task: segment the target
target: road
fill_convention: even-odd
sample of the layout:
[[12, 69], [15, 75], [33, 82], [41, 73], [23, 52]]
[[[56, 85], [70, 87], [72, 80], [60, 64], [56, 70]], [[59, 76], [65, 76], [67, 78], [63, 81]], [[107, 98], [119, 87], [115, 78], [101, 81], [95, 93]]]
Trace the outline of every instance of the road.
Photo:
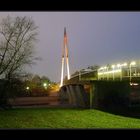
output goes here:
[[36, 97], [18, 97], [14, 99], [9, 99], [9, 103], [13, 106], [24, 106], [39, 105], [59, 105], [59, 101], [58, 92], [53, 92], [52, 94], [52, 92], [48, 95], [50, 96]]

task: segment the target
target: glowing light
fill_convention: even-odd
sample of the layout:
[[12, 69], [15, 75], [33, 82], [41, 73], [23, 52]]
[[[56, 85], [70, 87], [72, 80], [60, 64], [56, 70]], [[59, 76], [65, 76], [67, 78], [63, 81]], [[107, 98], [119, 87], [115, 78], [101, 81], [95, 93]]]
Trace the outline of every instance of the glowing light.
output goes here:
[[30, 89], [27, 85], [26, 89], [29, 90]]
[[[64, 28], [64, 44], [62, 52], [62, 61], [61, 74], [61, 78], [60, 87], [64, 86], [63, 85], [63, 81], [64, 71], [64, 60], [66, 60], [67, 70], [67, 75], [68, 81], [70, 79], [70, 75], [69, 64], [68, 52], [67, 41], [66, 28]], [[65, 52], [65, 56], [64, 54]]]
[[131, 86], [135, 85], [134, 86], [140, 85], [137, 83], [130, 83]]
[[69, 66], [68, 56], [66, 59], [67, 63], [67, 71], [68, 81], [70, 79], [70, 75]]
[[99, 70], [103, 70], [108, 68], [105, 66], [98, 69]]
[[120, 67], [122, 65], [118, 64], [117, 63], [117, 67]]
[[60, 87], [64, 86], [63, 85], [63, 80], [64, 68], [64, 57], [62, 58], [62, 62], [61, 75], [61, 80]]
[[118, 69], [120, 67], [127, 66], [127, 63], [122, 63], [124, 64], [117, 64]]
[[136, 65], [136, 63], [137, 62], [133, 61], [129, 64], [132, 65]]
[[45, 87], [48, 85], [45, 83], [42, 85]]
[[127, 66], [127, 63], [123, 63], [125, 64], [122, 64], [122, 66]]
[[121, 69], [116, 69], [118, 70], [114, 70], [105, 72], [99, 72], [98, 75], [108, 74], [121, 72]]
[[140, 85], [137, 83], [133, 83], [133, 85]]
[[104, 68], [102, 67], [97, 70], [102, 70]]
[[115, 68], [115, 65], [110, 66], [113, 68]]

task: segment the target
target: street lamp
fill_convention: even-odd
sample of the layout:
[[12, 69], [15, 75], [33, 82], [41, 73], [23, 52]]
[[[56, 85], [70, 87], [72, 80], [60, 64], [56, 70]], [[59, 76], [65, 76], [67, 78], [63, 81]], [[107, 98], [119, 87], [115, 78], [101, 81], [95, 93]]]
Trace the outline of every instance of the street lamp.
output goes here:
[[132, 78], [131, 75], [131, 66], [137, 65], [136, 64], [136, 62], [134, 61], [132, 61], [129, 66], [130, 70], [130, 82]]
[[26, 93], [29, 94], [30, 94], [29, 88], [30, 89], [27, 85], [26, 90], [27, 90]]
[[122, 66], [127, 66], [127, 63], [123, 63]]
[[26, 89], [29, 90], [30, 89], [27, 85]]
[[[107, 71], [107, 66], [105, 66], [104, 69], [104, 79], [105, 77], [106, 79], [105, 74]], [[107, 76], [108, 78], [108, 73]]]
[[120, 82], [122, 79], [122, 68], [123, 64], [117, 64], [117, 66], [120, 70], [121, 68], [120, 78]]
[[127, 65], [126, 61], [125, 63], [121, 64], [121, 81], [122, 79], [122, 67], [126, 67]]
[[107, 81], [109, 79], [109, 75], [108, 70], [109, 67], [107, 65], [106, 69], [107, 73]]
[[45, 83], [43, 83], [44, 88], [46, 89], [47, 88], [47, 84]]
[[110, 66], [113, 68], [113, 81], [114, 79], [114, 71], [115, 65]]
[[[105, 77], [107, 67], [105, 66], [98, 69], [98, 81], [100, 79], [99, 76], [99, 74], [103, 75], [103, 78], [102, 76], [100, 77], [104, 79]], [[101, 70], [101, 74], [100, 72]]]
[[81, 79], [81, 71], [79, 71], [79, 82]]
[[99, 72], [100, 74], [100, 71], [104, 68], [102, 67], [101, 67], [97, 70], [98, 74], [98, 80], [100, 80]]
[[122, 80], [122, 67], [128, 66], [127, 65], [127, 63], [122, 63], [124, 64], [117, 64], [117, 66], [121, 71], [120, 76], [120, 80]]

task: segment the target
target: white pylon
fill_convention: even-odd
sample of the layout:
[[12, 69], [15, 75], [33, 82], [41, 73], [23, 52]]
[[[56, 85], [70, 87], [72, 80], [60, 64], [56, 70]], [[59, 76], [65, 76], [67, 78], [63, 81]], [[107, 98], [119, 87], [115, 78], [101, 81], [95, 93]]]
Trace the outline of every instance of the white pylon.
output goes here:
[[64, 69], [64, 57], [62, 57], [62, 61], [61, 74], [61, 80], [60, 87], [63, 86], [63, 81]]
[[67, 75], [68, 81], [70, 79], [70, 75], [69, 64], [68, 51], [67, 43], [67, 39], [66, 28], [64, 28], [64, 42], [62, 52], [62, 61], [61, 74], [61, 80], [60, 87], [64, 86], [63, 85], [64, 71], [64, 61], [66, 61], [67, 69]]

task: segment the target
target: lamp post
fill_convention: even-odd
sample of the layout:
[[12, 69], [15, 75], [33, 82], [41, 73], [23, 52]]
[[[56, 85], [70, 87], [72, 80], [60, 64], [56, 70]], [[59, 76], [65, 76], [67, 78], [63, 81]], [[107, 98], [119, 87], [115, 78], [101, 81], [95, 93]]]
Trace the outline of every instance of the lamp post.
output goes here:
[[[98, 80], [103, 79], [107, 79], [108, 81], [108, 68], [109, 67], [106, 66], [102, 67], [97, 70], [98, 74]], [[100, 75], [102, 76], [99, 76]], [[107, 76], [106, 77], [106, 75], [107, 75]]]
[[122, 65], [121, 64], [117, 64], [117, 67], [121, 69], [120, 78], [120, 82], [122, 79]]
[[107, 81], [109, 79], [109, 75], [108, 70], [109, 67], [108, 66], [106, 67], [107, 73]]
[[127, 65], [126, 61], [125, 63], [121, 64], [121, 81], [122, 79], [122, 67], [126, 67]]
[[114, 71], [115, 65], [110, 66], [112, 67], [113, 71], [113, 81], [114, 79]]
[[44, 88], [46, 89], [47, 88], [47, 84], [45, 83], [43, 83]]
[[102, 79], [102, 76], [99, 76], [100, 72], [102, 72], [103, 68], [104, 67], [100, 67], [97, 71], [98, 75], [97, 73], [98, 77], [97, 76], [98, 80]]
[[108, 69], [106, 65], [104, 68], [104, 76], [106, 80], [105, 73], [107, 74], [107, 80], [108, 78], [108, 74], [107, 73]]
[[122, 79], [122, 67], [128, 66], [127, 65], [127, 63], [122, 63], [124, 64], [117, 64], [117, 67], [121, 70], [120, 77], [120, 82]]
[[99, 73], [100, 69], [97, 69], [97, 79], [100, 80], [99, 75]]
[[105, 74], [106, 76], [106, 71], [107, 67], [105, 65], [103, 68], [102, 66], [103, 74], [103, 81], [106, 77]]
[[81, 81], [81, 71], [79, 71], [79, 81]]
[[28, 96], [30, 96], [30, 87], [28, 85], [26, 88]]
[[132, 72], [131, 68], [132, 66], [136, 65], [136, 62], [134, 61], [132, 61], [129, 66], [130, 74], [130, 82], [132, 78], [131, 73], [132, 73], [131, 70]]

